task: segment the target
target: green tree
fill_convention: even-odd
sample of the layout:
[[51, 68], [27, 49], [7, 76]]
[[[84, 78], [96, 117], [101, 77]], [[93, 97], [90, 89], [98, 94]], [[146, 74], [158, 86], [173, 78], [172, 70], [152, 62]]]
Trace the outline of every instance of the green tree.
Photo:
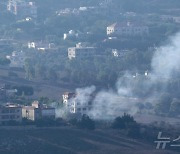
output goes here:
[[52, 68], [50, 68], [49, 70], [48, 68], [47, 74], [47, 78], [52, 81], [56, 82], [58, 78], [56, 71]]
[[43, 65], [38, 64], [38, 65], [35, 66], [35, 76], [42, 79], [46, 79], [46, 71], [47, 71], [45, 66]]
[[25, 61], [25, 66], [24, 66], [26, 74], [25, 74], [27, 79], [32, 80], [35, 76], [35, 70], [33, 66], [32, 65], [31, 61], [28, 59]]
[[77, 126], [82, 129], [86, 129], [93, 130], [95, 129], [95, 123], [92, 119], [91, 120], [89, 116], [85, 115], [84, 114], [79, 122], [78, 120]]
[[128, 128], [129, 125], [133, 123], [137, 123], [136, 122], [133, 117], [128, 114], [124, 113], [125, 114], [121, 117], [117, 117], [112, 124], [112, 128], [117, 129], [124, 129]]

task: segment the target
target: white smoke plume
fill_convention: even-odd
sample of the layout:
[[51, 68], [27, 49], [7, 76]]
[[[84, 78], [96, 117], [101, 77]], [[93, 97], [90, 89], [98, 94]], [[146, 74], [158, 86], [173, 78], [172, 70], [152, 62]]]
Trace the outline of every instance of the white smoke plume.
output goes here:
[[[167, 45], [159, 47], [156, 51], [152, 59], [152, 67], [150, 75], [147, 77], [143, 76], [143, 80], [139, 79], [134, 79], [131, 74], [126, 73], [123, 77], [119, 78], [116, 84], [116, 90], [103, 90], [97, 93], [93, 101], [93, 107], [89, 114], [91, 116], [96, 119], [103, 119], [114, 118], [125, 112], [133, 115], [140, 112], [140, 105], [149, 106], [148, 102], [153, 102], [155, 96], [152, 91], [152, 87], [162, 81], [166, 81], [163, 84], [164, 88], [166, 88], [166, 83], [177, 74], [180, 73], [180, 32], [174, 36], [170, 38]], [[95, 91], [95, 87], [82, 88], [76, 90], [78, 94], [78, 100], [83, 104], [90, 101], [91, 95]], [[149, 96], [145, 99], [139, 99], [137, 95], [137, 90], [138, 88], [145, 93], [151, 92], [151, 96]], [[145, 81], [144, 78], [148, 78]], [[136, 90], [133, 88], [136, 87]], [[149, 110], [147, 107], [147, 111]]]
[[167, 79], [174, 77], [174, 73], [179, 73], [180, 71], [180, 33], [179, 33], [174, 36], [169, 38], [169, 42], [168, 44], [157, 49], [152, 60], [152, 72], [155, 76], [159, 77], [159, 76], [163, 77]]
[[87, 108], [92, 98], [92, 95], [96, 89], [96, 87], [94, 86], [89, 86], [91, 87], [81, 88], [76, 89], [75, 93], [71, 93], [71, 96], [69, 96], [68, 101], [69, 102], [64, 102], [60, 105], [63, 105], [61, 106], [56, 107], [56, 115], [57, 117], [61, 117], [65, 119], [71, 117], [70, 114], [71, 113], [75, 113], [76, 111], [74, 109], [75, 106], [81, 104], [81, 108]]
[[81, 88], [76, 89], [76, 98], [75, 98], [77, 102], [80, 102], [78, 103], [82, 104], [86, 105], [90, 100], [94, 91], [96, 90], [96, 87], [94, 86], [89, 86], [91, 87]]

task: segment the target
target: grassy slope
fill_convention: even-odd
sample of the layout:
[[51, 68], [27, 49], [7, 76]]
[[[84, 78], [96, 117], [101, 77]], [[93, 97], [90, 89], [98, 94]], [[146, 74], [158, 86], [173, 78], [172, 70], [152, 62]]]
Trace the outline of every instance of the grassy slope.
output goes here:
[[75, 88], [71, 85], [70, 84], [68, 85], [64, 83], [53, 83], [46, 81], [42, 81], [38, 80], [34, 81], [31, 81], [24, 79], [25, 75], [25, 73], [20, 71], [12, 71], [18, 74], [18, 77], [10, 77], [9, 78], [8, 73], [11, 69], [7, 68], [4, 68], [0, 67], [0, 83], [3, 83], [13, 85], [21, 85], [32, 86], [34, 89], [34, 95], [31, 97], [34, 99], [36, 99], [40, 97], [50, 97], [48, 98], [59, 100], [64, 92], [67, 91], [73, 91]]
[[50, 129], [31, 129], [27, 130], [20, 128], [22, 129], [0, 129], [0, 153], [7, 154], [175, 154], [175, 152], [159, 151], [155, 150], [155, 145], [154, 147], [138, 141], [130, 139], [121, 135], [116, 131], [109, 130], [103, 131], [99, 130], [93, 131], [89, 131], [73, 129], [68, 128]]

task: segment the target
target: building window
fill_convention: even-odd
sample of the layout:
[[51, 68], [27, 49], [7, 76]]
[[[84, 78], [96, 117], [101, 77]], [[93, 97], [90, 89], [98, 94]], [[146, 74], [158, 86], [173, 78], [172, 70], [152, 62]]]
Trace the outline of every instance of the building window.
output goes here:
[[2, 113], [9, 113], [9, 110], [2, 110]]
[[81, 110], [81, 108], [79, 108], [76, 110], [80, 112]]
[[12, 115], [11, 114], [10, 119], [15, 119], [15, 117], [16, 116]]
[[2, 115], [2, 119], [9, 119], [9, 116], [8, 115], [4, 115], [3, 117]]
[[16, 110], [12, 109], [11, 108], [10, 113], [15, 113], [15, 111]]
[[92, 102], [88, 102], [88, 105], [92, 105]]

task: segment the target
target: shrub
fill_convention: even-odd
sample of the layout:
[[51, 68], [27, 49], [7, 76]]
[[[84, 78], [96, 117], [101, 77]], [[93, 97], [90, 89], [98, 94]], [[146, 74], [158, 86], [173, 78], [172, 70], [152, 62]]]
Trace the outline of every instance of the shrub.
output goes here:
[[127, 114], [125, 114], [121, 117], [117, 117], [112, 124], [112, 128], [117, 129], [126, 129], [127, 128], [129, 124], [134, 123], [136, 123], [133, 117]]
[[85, 115], [83, 115], [80, 121], [77, 122], [77, 126], [82, 129], [86, 129], [93, 130], [95, 129], [95, 123], [91, 118], [90, 120], [89, 116]]

